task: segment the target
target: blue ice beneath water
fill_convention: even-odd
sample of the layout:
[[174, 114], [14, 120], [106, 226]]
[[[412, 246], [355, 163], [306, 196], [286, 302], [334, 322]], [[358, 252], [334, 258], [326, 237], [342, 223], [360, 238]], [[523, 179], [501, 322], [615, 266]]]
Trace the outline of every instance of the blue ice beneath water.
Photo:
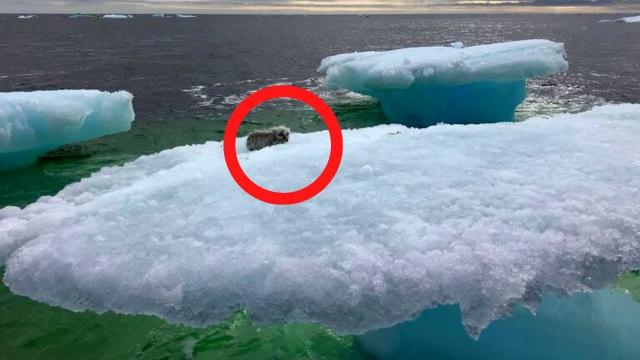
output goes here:
[[318, 70], [326, 74], [327, 84], [330, 88], [342, 88], [378, 98], [386, 116], [393, 122], [415, 127], [425, 127], [439, 123], [462, 124], [513, 121], [515, 109], [526, 97], [526, 79], [557, 73], [569, 69], [563, 44], [545, 40], [525, 40], [519, 41], [476, 46], [465, 48], [457, 42], [450, 47], [429, 47], [400, 49], [380, 52], [373, 51], [341, 54], [328, 57], [323, 60]]
[[516, 107], [526, 98], [526, 83], [524, 79], [514, 81], [488, 81], [468, 84], [454, 85], [413, 85], [407, 89], [398, 90], [394, 89], [372, 91], [370, 94], [379, 99], [384, 112], [387, 117], [395, 122], [417, 127], [425, 127], [441, 123], [463, 124], [513, 121]]
[[358, 342], [364, 350], [378, 359], [424, 359], [441, 358], [506, 359], [639, 359], [640, 353], [640, 303], [621, 291], [605, 289], [590, 293], [579, 293], [564, 299], [546, 295], [534, 315], [522, 306], [518, 306], [512, 316], [494, 321], [483, 332], [478, 341], [470, 338], [461, 324], [459, 306], [447, 305], [425, 311], [416, 320], [405, 322], [387, 329], [375, 330], [358, 337]]

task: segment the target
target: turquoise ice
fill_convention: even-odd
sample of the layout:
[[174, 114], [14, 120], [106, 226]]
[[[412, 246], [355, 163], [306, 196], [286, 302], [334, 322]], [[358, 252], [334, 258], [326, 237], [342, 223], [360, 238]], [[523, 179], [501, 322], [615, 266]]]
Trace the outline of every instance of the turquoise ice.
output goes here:
[[52, 91], [18, 92], [0, 93], [0, 170], [4, 170], [27, 165], [36, 161], [39, 156], [64, 144], [73, 143], [129, 130], [135, 117], [132, 103], [133, 97], [129, 92], [121, 91], [112, 93], [95, 90], [60, 90]]
[[325, 58], [318, 70], [326, 75], [327, 83], [330, 88], [343, 88], [379, 99], [385, 114], [391, 121], [409, 126], [426, 127], [440, 122], [456, 124], [483, 123], [513, 121], [515, 108], [526, 98], [526, 79], [568, 70], [563, 44], [545, 40], [526, 40], [512, 42], [475, 46], [466, 48], [455, 42], [451, 47], [428, 47], [410, 48], [379, 52], [374, 51], [368, 52], [341, 54]]
[[358, 338], [361, 347], [378, 359], [394, 359], [399, 360], [440, 358], [445, 354], [453, 354], [462, 359], [634, 359], [640, 358], [640, 303], [620, 291], [604, 289], [591, 293], [575, 294], [567, 298], [546, 295], [534, 314], [519, 305], [512, 315], [495, 321], [485, 329], [478, 340], [469, 338], [460, 324], [460, 310], [455, 306], [444, 306], [426, 311], [415, 320], [399, 324], [393, 327], [370, 332]]

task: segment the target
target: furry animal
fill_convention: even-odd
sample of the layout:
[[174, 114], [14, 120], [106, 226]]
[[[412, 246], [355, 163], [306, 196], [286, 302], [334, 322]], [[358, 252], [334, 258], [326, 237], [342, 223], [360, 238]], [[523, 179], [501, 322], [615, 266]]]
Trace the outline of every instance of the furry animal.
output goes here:
[[261, 130], [255, 131], [249, 134], [246, 141], [246, 145], [248, 150], [253, 151], [262, 149], [262, 148], [274, 145], [281, 144], [288, 142], [289, 138], [290, 131], [287, 127], [281, 126], [277, 126], [266, 130]]

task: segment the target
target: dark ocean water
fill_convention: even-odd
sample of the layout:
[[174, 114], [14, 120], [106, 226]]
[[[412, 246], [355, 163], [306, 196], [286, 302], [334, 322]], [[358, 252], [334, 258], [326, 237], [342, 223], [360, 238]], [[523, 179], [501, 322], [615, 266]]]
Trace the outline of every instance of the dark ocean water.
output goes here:
[[[601, 19], [616, 15], [539, 15], [504, 15], [326, 16], [201, 16], [191, 19], [137, 17], [126, 20], [112, 20], [96, 18], [69, 18], [65, 15], [49, 15], [30, 20], [19, 20], [13, 15], [0, 15], [0, 91], [74, 88], [94, 88], [108, 90], [126, 89], [136, 95], [135, 106], [140, 121], [152, 121], [155, 117], [183, 113], [222, 113], [229, 108], [228, 98], [276, 82], [298, 82], [318, 77], [316, 70], [322, 58], [336, 53], [418, 46], [447, 45], [454, 41], [461, 41], [467, 46], [486, 43], [535, 38], [544, 38], [565, 43], [571, 68], [567, 73], [553, 77], [547, 85], [561, 84], [559, 95], [576, 97], [587, 96], [618, 102], [640, 102], [640, 26], [621, 23], [597, 23]], [[206, 99], [184, 91], [202, 85], [198, 94]]]
[[[344, 127], [372, 126], [386, 121], [376, 101], [344, 92], [326, 90], [316, 69], [323, 57], [344, 52], [389, 49], [414, 46], [446, 45], [457, 40], [469, 45], [533, 38], [544, 38], [565, 43], [571, 70], [565, 73], [528, 82], [529, 98], [518, 110], [517, 119], [560, 112], [576, 112], [607, 102], [640, 102], [640, 24], [597, 23], [614, 15], [481, 15], [359, 16], [201, 16], [191, 19], [136, 17], [130, 19], [70, 18], [66, 15], [46, 15], [30, 20], [18, 20], [15, 15], [0, 15], [0, 92], [57, 89], [129, 90], [135, 97], [136, 122], [130, 132], [58, 149], [33, 166], [0, 174], [0, 208], [9, 205], [24, 206], [106, 166], [121, 164], [142, 155], [181, 145], [221, 138], [228, 114], [246, 93], [273, 83], [291, 83], [314, 90], [329, 102]], [[154, 317], [83, 313], [77, 314], [13, 295], [3, 284], [0, 288], [0, 358], [24, 359], [219, 358], [309, 358], [337, 359], [366, 357], [353, 336], [340, 336], [321, 326], [308, 324], [262, 327], [251, 324], [247, 314], [239, 313], [218, 326], [200, 329], [168, 324]], [[278, 103], [262, 107], [253, 113], [243, 131], [260, 126], [285, 123], [295, 131], [321, 130], [324, 125], [310, 110], [296, 104]], [[639, 292], [637, 275], [626, 275], [621, 286]]]

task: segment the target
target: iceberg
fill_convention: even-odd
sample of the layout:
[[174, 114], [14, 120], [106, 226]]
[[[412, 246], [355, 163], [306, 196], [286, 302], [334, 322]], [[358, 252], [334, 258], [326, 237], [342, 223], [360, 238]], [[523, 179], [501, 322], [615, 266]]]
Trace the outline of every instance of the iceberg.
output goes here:
[[18, 19], [33, 19], [38, 17], [35, 15], [21, 15], [16, 18]]
[[[238, 187], [227, 171], [220, 142], [183, 146], [142, 157], [121, 167], [108, 167], [24, 208], [6, 207], [0, 210], [0, 260], [7, 265], [4, 280], [13, 292], [50, 304], [74, 310], [113, 311], [131, 314], [153, 314], [173, 322], [201, 325], [217, 323], [237, 309], [246, 309], [258, 323], [318, 322], [342, 333], [358, 334], [408, 321], [426, 309], [450, 305], [459, 306], [465, 330], [476, 338], [489, 323], [508, 315], [518, 303], [535, 310], [543, 294], [566, 295], [591, 291], [611, 284], [621, 272], [640, 267], [640, 146], [640, 105], [605, 105], [584, 113], [529, 119], [523, 122], [470, 125], [440, 125], [422, 129], [391, 125], [344, 131], [344, 154], [341, 168], [331, 184], [320, 195], [295, 206], [275, 206], [259, 202]], [[304, 186], [320, 172], [326, 158], [328, 134], [324, 132], [291, 135], [289, 143], [250, 153], [239, 140], [237, 147], [244, 171], [261, 185], [277, 191]]]
[[80, 12], [69, 16], [69, 18], [93, 18], [93, 15], [81, 13]]
[[640, 15], [636, 15], [638, 16], [626, 17], [624, 17], [620, 19], [619, 20], [623, 22], [630, 23], [640, 23]]
[[563, 44], [545, 40], [525, 40], [520, 41], [465, 47], [460, 43], [455, 43], [450, 47], [427, 47], [409, 48], [378, 52], [374, 51], [339, 54], [323, 59], [318, 71], [326, 75], [327, 85], [331, 88], [342, 88], [377, 98], [380, 102], [385, 115], [393, 122], [416, 127], [426, 127], [440, 122], [458, 124], [513, 121], [515, 108], [526, 98], [526, 79], [562, 72], [569, 69]]
[[0, 170], [4, 170], [27, 165], [36, 161], [39, 156], [59, 146], [129, 130], [135, 116], [132, 104], [133, 96], [125, 91], [111, 93], [94, 90], [59, 90], [53, 91], [18, 92], [0, 93]]
[[640, 21], [640, 15], [637, 16], [625, 17], [624, 17], [616, 19], [604, 19], [597, 21], [600, 23], [620, 22], [631, 23], [639, 23]]
[[134, 16], [130, 15], [112, 14], [107, 14], [103, 16], [103, 18], [108, 19], [128, 19], [133, 17]]

